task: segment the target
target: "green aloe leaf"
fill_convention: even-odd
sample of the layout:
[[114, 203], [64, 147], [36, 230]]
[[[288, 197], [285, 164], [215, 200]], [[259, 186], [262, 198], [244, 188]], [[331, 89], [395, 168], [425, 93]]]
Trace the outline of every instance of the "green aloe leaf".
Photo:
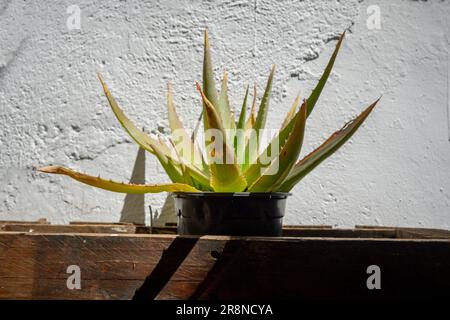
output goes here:
[[209, 171], [207, 175], [200, 171], [195, 167], [187, 163], [183, 163], [184, 167], [184, 169], [191, 177], [193, 179], [202, 187], [202, 190], [207, 191], [211, 191], [209, 173]]
[[[164, 158], [164, 155], [158, 154], [159, 158], [160, 157], [169, 163], [169, 166], [163, 166], [163, 167], [170, 177], [171, 174], [176, 174], [180, 175], [177, 181], [181, 180], [185, 183], [191, 184], [192, 181], [195, 187], [200, 189], [204, 191], [213, 191], [209, 183], [209, 170], [207, 176], [203, 173], [197, 170], [196, 167], [189, 165], [179, 154], [176, 147], [172, 140], [169, 140], [173, 146], [175, 155], [178, 162], [174, 161], [172, 158]], [[178, 171], [175, 173], [173, 173], [173, 167]]]
[[241, 156], [242, 158], [240, 166], [242, 170], [244, 158], [243, 160], [245, 148], [246, 139], [245, 141], [245, 130], [246, 114], [247, 102], [249, 90], [249, 86], [247, 86], [245, 94], [238, 121], [237, 126], [236, 136], [233, 139], [235, 150], [235, 154], [238, 160]]
[[[98, 73], [98, 77], [100, 81], [110, 106], [120, 123], [134, 141], [139, 144], [142, 148], [152, 153], [154, 153], [152, 146], [154, 144], [160, 144], [157, 140], [150, 137], [144, 132], [134, 125], [134, 123], [130, 120], [127, 117], [118, 105], [114, 98], [111, 94], [106, 84], [100, 75]], [[168, 152], [168, 149], [164, 150]], [[160, 147], [164, 148], [163, 146]]]
[[346, 32], [344, 31], [341, 35], [337, 43], [334, 51], [323, 73], [316, 86], [312, 92], [307, 100], [308, 102], [308, 106], [307, 115], [309, 116], [313, 110], [327, 81], [332, 69], [336, 58], [340, 48]]
[[[203, 171], [207, 172], [207, 166], [199, 149], [195, 142], [193, 142], [184, 127], [178, 115], [173, 101], [172, 90], [170, 83], [169, 82], [168, 88], [167, 103], [168, 107], [168, 111], [169, 125], [171, 129], [172, 133], [172, 138], [179, 141], [174, 141], [174, 145], [178, 156], [183, 159], [189, 163], [193, 163], [198, 167], [203, 168]], [[180, 149], [186, 152], [188, 154], [178, 154]]]
[[[208, 100], [216, 107], [218, 103], [218, 95], [215, 82], [212, 63], [208, 33], [208, 31], [206, 28], [204, 35], [204, 48], [203, 71], [203, 91]], [[204, 117], [205, 130], [207, 129], [206, 125], [206, 121]]]
[[218, 103], [217, 110], [221, 120], [222, 125], [225, 130], [227, 135], [227, 139], [230, 143], [234, 142], [236, 130], [236, 126], [235, 122], [234, 115], [231, 111], [228, 95], [228, 82], [227, 73], [225, 70], [224, 74]]
[[174, 182], [183, 182], [184, 180], [182, 169], [178, 162], [175, 161], [170, 158], [160, 149], [159, 145], [153, 145], [153, 147], [154, 153], [157, 158], [165, 171], [173, 183]]
[[[261, 101], [256, 118], [252, 127], [254, 131], [247, 135], [249, 139], [257, 139], [259, 145], [260, 142], [261, 132], [265, 127], [269, 104], [271, 91], [274, 73], [275, 71], [275, 65], [273, 65], [269, 76], [267, 82], [264, 94]], [[258, 156], [258, 150], [251, 147], [247, 140], [245, 148], [245, 161], [243, 166], [243, 170], [247, 170], [250, 164], [254, 163]], [[250, 136], [254, 136], [253, 138]]]
[[193, 143], [196, 139], [200, 126], [203, 116], [203, 108], [198, 118], [195, 126], [191, 136], [191, 140]]
[[[296, 122], [296, 117], [298, 113], [294, 113], [294, 116], [291, 121], [289, 121], [287, 125], [280, 130], [277, 135], [275, 135], [265, 149], [257, 158], [254, 162], [250, 164], [244, 172], [244, 176], [245, 176], [248, 184], [251, 185], [260, 177], [261, 171], [264, 166], [261, 159], [262, 155], [280, 154], [282, 149], [291, 133], [294, 126]], [[277, 146], [277, 150], [272, 150], [272, 146]], [[304, 107], [305, 103], [301, 106]]]
[[257, 130], [263, 129], [265, 127], [267, 116], [269, 105], [271, 91], [275, 69], [275, 65], [273, 65], [267, 82], [264, 94], [262, 98], [256, 119], [254, 126], [254, 129]]
[[207, 175], [202, 172], [195, 166], [190, 163], [186, 162], [181, 158], [177, 156], [176, 152], [178, 151], [174, 150], [175, 158], [167, 156], [161, 150], [158, 145], [154, 146], [155, 154], [159, 161], [171, 180], [174, 182], [181, 182], [185, 181], [185, 175], [188, 174], [203, 190], [207, 191], [211, 190], [209, 182], [209, 171]]
[[49, 167], [45, 167], [38, 169], [40, 172], [65, 175], [85, 184], [114, 192], [133, 194], [155, 193], [164, 192], [198, 192], [200, 191], [190, 185], [179, 183], [157, 184], [146, 185], [148, 184], [131, 184], [116, 182], [110, 180], [106, 180], [96, 177], [74, 171], [70, 169], [58, 166], [51, 166]]
[[341, 129], [329, 137], [325, 142], [295, 165], [278, 190], [282, 192], [288, 192], [305, 176], [322, 162], [336, 151], [352, 136], [369, 115], [379, 100], [378, 99], [363, 111], [360, 115], [349, 122]]
[[246, 89], [243, 102], [240, 113], [237, 125], [237, 129], [244, 129], [246, 119], [246, 115], [247, 101], [249, 90], [249, 86], [247, 86]]
[[244, 155], [243, 153], [244, 160], [241, 166], [241, 170], [247, 170], [251, 162], [257, 155], [257, 150], [250, 150], [249, 139], [253, 137], [255, 140], [254, 134], [255, 136], [253, 129], [255, 125], [257, 113], [256, 108], [257, 92], [255, 83], [253, 93], [253, 100], [251, 109], [250, 114], [245, 124], [244, 129], [244, 146], [245, 144], [244, 151]]
[[235, 156], [233, 151], [227, 142], [225, 131], [221, 123], [220, 118], [213, 105], [207, 98], [198, 84], [197, 83], [197, 88], [201, 95], [204, 107], [204, 117], [209, 128], [218, 130], [222, 138], [222, 144], [219, 150], [214, 149], [214, 154], [210, 154], [213, 152], [208, 152], [210, 171], [210, 186], [217, 192], [237, 192], [242, 191], [246, 188], [247, 184], [242, 174], [238, 165], [234, 163]]
[[229, 101], [228, 92], [228, 80], [227, 73], [225, 70], [222, 82], [221, 89], [217, 106], [218, 112], [220, 117], [221, 117], [223, 125], [225, 129], [235, 129], [235, 122], [234, 117], [231, 112], [231, 109]]
[[[157, 140], [152, 138], [144, 132], [138, 129], [126, 116], [116, 102], [100, 75], [99, 78], [110, 106], [117, 118], [123, 127], [135, 141], [137, 143], [143, 148], [151, 153], [155, 154], [163, 167], [166, 169], [169, 176], [174, 182], [179, 182], [182, 177], [181, 169], [177, 165], [177, 159], [173, 157], [170, 148], [166, 145]], [[203, 185], [208, 186], [209, 184], [209, 177], [194, 165], [188, 163], [186, 164], [186, 169], [193, 178]]]
[[300, 99], [300, 95], [297, 95], [296, 98], [291, 106], [291, 107], [286, 115], [286, 116], [282, 124], [281, 128], [284, 128], [294, 117], [296, 113], [299, 103]]
[[293, 129], [281, 151], [270, 164], [260, 177], [250, 186], [249, 191], [252, 192], [272, 192], [282, 183], [294, 165], [300, 153], [303, 142], [307, 113], [307, 103], [306, 100], [295, 117], [295, 124]]
[[168, 139], [171, 144], [179, 162], [179, 164], [183, 178], [183, 182], [189, 185], [196, 186], [196, 182], [195, 181], [188, 173], [184, 164], [184, 162], [181, 157], [179, 153], [175, 144], [172, 139]]
[[[337, 43], [334, 51], [323, 73], [316, 86], [312, 92], [307, 100], [308, 102], [307, 117], [310, 115], [319, 98], [322, 91], [325, 85], [333, 67], [336, 58], [340, 48], [343, 40], [345, 36], [345, 31], [340, 37]], [[286, 141], [294, 126], [295, 118], [290, 118], [289, 111], [287, 116], [278, 135], [273, 138], [278, 140], [281, 148]], [[247, 175], [254, 176], [256, 168], [252, 168], [247, 166], [243, 168], [247, 171], [252, 170], [251, 172], [246, 173], [246, 177]], [[270, 148], [270, 143], [264, 152], [270, 152], [267, 148]], [[257, 164], [257, 162], [252, 160], [248, 162], [255, 163]], [[248, 154], [248, 148], [246, 148], [246, 154]]]
[[252, 129], [256, 121], [256, 101], [257, 97], [256, 84], [254, 85], [253, 96], [253, 100], [251, 109], [250, 114], [245, 124], [245, 125], [244, 129], [247, 130]]

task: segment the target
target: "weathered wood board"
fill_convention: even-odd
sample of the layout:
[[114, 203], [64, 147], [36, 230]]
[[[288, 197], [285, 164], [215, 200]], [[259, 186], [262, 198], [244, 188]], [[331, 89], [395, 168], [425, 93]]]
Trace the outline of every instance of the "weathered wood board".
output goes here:
[[[135, 234], [137, 227], [130, 225], [121, 232], [97, 234], [100, 223], [85, 229], [91, 232], [79, 233], [79, 227], [87, 225], [52, 226], [44, 223], [47, 229], [33, 230], [20, 229], [18, 224], [13, 224], [0, 233], [0, 299], [133, 299], [248, 299], [347, 298], [364, 299], [422, 297], [441, 297], [450, 291], [450, 232], [444, 230], [358, 227], [354, 229], [342, 230], [325, 227], [285, 227], [285, 237], [275, 238], [209, 236], [201, 237], [178, 237], [174, 235], [142, 234]], [[366, 282], [369, 276], [367, 269], [371, 264], [380, 267], [381, 289], [368, 289]], [[66, 282], [72, 274], [66, 272], [71, 265], [79, 266], [81, 289], [69, 289]], [[105, 229], [119, 226], [116, 224], [104, 225]]]

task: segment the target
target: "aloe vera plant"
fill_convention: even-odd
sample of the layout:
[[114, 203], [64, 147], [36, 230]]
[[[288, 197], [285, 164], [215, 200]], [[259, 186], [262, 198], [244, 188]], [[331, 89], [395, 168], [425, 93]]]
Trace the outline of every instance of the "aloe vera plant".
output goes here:
[[[106, 97], [112, 110], [123, 127], [138, 145], [157, 157], [172, 183], [158, 184], [130, 184], [112, 181], [81, 173], [60, 166], [40, 167], [41, 172], [66, 175], [85, 184], [116, 192], [133, 193], [183, 192], [288, 192], [307, 174], [333, 153], [349, 139], [369, 115], [379, 100], [374, 101], [358, 116], [332, 135], [315, 150], [302, 159], [298, 160], [304, 136], [306, 121], [314, 108], [327, 81], [342, 43], [345, 33], [340, 36], [335, 49], [322, 75], [310, 96], [301, 103], [298, 96], [287, 114], [280, 130], [273, 137], [265, 148], [261, 148], [260, 131], [265, 128], [275, 67], [272, 68], [258, 109], [256, 107], [256, 88], [253, 92], [253, 101], [248, 117], [247, 110], [250, 88], [246, 89], [239, 117], [235, 118], [228, 98], [227, 75], [224, 75], [220, 91], [216, 89], [207, 30], [205, 31], [203, 73], [203, 86], [197, 85], [203, 107], [203, 121], [205, 132], [204, 146], [200, 147], [197, 139], [189, 135], [178, 116], [173, 100], [171, 86], [169, 85], [167, 98], [169, 123], [173, 135], [169, 140], [149, 135], [140, 129], [126, 116], [113, 97], [103, 79], [98, 75]], [[213, 131], [216, 136], [208, 135], [208, 131]], [[272, 155], [267, 162], [267, 154]], [[256, 147], [251, 143], [256, 140]]]

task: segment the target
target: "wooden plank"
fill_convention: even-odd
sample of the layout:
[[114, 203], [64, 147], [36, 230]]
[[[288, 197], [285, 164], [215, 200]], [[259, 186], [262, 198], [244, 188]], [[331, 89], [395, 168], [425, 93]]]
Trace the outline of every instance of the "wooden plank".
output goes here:
[[7, 224], [0, 226], [0, 231], [32, 232], [41, 233], [109, 233], [113, 234], [120, 233], [136, 233], [137, 226], [131, 225], [98, 225], [94, 224], [90, 225], [61, 225], [39, 224]]
[[116, 225], [114, 226], [121, 225], [119, 226], [126, 225], [135, 225], [137, 224], [122, 222], [98, 222], [80, 221], [72, 221], [68, 223], [71, 225], [100, 225], [107, 226]]
[[177, 227], [165, 226], [167, 227], [141, 227], [143, 228], [138, 227], [136, 233], [147, 234], [169, 234], [176, 235], [177, 233]]
[[363, 229], [332, 229], [324, 228], [326, 229], [316, 228], [307, 229], [301, 228], [283, 228], [283, 236], [290, 237], [321, 237], [344, 238], [397, 238], [398, 236], [395, 230]]
[[[439, 297], [450, 289], [450, 240], [365, 239], [333, 238], [249, 238], [209, 236], [203, 237], [180, 237], [168, 235], [102, 234], [48, 234], [5, 232], [0, 234], [0, 298], [67, 299], [132, 299], [136, 291], [141, 299], [207, 299], [322, 298], [380, 298]], [[382, 290], [367, 290], [367, 267], [374, 264], [381, 268]], [[68, 276], [66, 272], [68, 265], [78, 265], [81, 270], [81, 290], [69, 290], [65, 284]]]
[[[283, 236], [288, 237], [319, 237], [342, 238], [395, 238], [418, 239], [450, 239], [450, 231], [444, 230], [428, 229], [406, 228], [374, 227], [359, 227], [355, 229], [333, 229], [328, 226], [317, 226], [313, 227], [297, 226], [285, 226], [283, 229]], [[106, 233], [115, 234], [119, 233], [136, 234], [177, 234], [177, 227], [156, 227], [152, 228], [144, 226], [129, 224], [99, 224], [95, 223], [85, 224], [57, 225], [30, 223], [32, 224], [23, 223], [19, 224], [11, 223], [0, 225], [0, 231], [32, 232], [41, 233]]]
[[283, 225], [283, 229], [297, 229], [295, 230], [304, 229], [324, 229], [328, 230], [329, 229], [333, 229], [333, 227], [329, 225]]
[[388, 229], [392, 230], [397, 229], [397, 227], [385, 226], [375, 226], [359, 225], [355, 225], [355, 229]]
[[[244, 299], [249, 295], [255, 299], [262, 299], [266, 297], [287, 299], [310, 298], [353, 298], [363, 299], [392, 298], [443, 297], [450, 289], [450, 246], [448, 241], [399, 240], [337, 239], [305, 239], [296, 241], [270, 241], [258, 240], [245, 242], [241, 246], [225, 248], [222, 254], [228, 258], [218, 263], [205, 281], [204, 288], [200, 289], [193, 296], [200, 299], [214, 298], [223, 299]], [[377, 265], [381, 268], [382, 290], [368, 290], [366, 283], [368, 277], [366, 270], [369, 265]]]
[[409, 239], [450, 239], [450, 231], [446, 230], [430, 229], [406, 228], [384, 227], [363, 227], [359, 226], [354, 229], [346, 229], [316, 228], [307, 228], [291, 226], [283, 228], [283, 236], [296, 237], [322, 237], [345, 238], [386, 238]]
[[12, 224], [49, 224], [49, 223], [45, 218], [41, 218], [36, 221], [27, 221], [9, 220], [0, 220], [0, 227], [1, 225]]
[[84, 224], [54, 225], [46, 224], [48, 225], [41, 225], [25, 223], [20, 224], [8, 223], [9, 224], [0, 225], [0, 234], [2, 231], [11, 232], [59, 233], [94, 233], [115, 234], [119, 233], [140, 234], [177, 234], [177, 227], [155, 227], [151, 228], [147, 226], [128, 224]]
[[378, 231], [382, 230], [393, 231], [397, 234], [396, 238], [415, 239], [450, 239], [450, 230], [437, 229], [431, 228], [415, 228], [397, 227], [363, 226], [357, 225], [354, 229], [365, 230], [374, 230]]
[[[189, 254], [192, 248], [188, 247], [188, 251], [184, 253], [186, 240], [180, 246], [173, 236], [135, 236], [125, 237], [119, 236], [86, 234], [82, 235], [66, 234], [2, 233], [0, 237], [0, 298], [69, 299], [131, 299], [135, 291], [160, 262], [164, 250], [170, 248], [171, 255], [182, 257]], [[193, 250], [194, 254], [185, 262], [184, 267], [177, 271], [175, 276], [168, 272], [169, 280], [183, 282], [201, 282], [215, 261], [209, 254], [204, 254], [204, 245], [201, 249]], [[82, 284], [82, 290], [68, 290], [65, 282], [69, 276], [66, 272], [68, 265], [77, 265], [81, 268]], [[194, 246], [198, 239], [194, 239], [188, 244]], [[163, 271], [167, 272], [170, 268], [164, 266]]]
[[450, 239], [450, 231], [446, 230], [434, 229], [428, 229], [408, 228], [397, 228], [396, 231], [398, 233], [398, 237], [400, 238], [411, 239], [439, 239], [437, 238], [444, 239]]

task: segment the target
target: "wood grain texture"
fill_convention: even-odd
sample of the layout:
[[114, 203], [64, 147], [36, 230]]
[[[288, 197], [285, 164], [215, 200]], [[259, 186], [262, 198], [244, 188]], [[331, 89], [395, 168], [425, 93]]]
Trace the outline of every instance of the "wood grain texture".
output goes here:
[[[0, 233], [0, 299], [158, 299], [243, 299], [348, 298], [440, 297], [450, 289], [450, 232], [443, 230], [384, 228], [359, 228], [346, 230], [315, 227], [309, 228], [284, 228], [289, 237], [275, 238], [210, 236], [200, 237], [180, 237], [169, 235], [120, 233], [114, 234], [79, 233], [57, 233], [61, 226], [55, 226], [52, 233], [48, 228], [46, 233], [8, 231]], [[368, 290], [366, 286], [367, 267], [374, 264], [381, 268], [382, 290]], [[66, 271], [69, 265], [78, 265], [81, 269], [81, 290], [67, 290], [66, 282], [69, 275]]]
[[137, 229], [142, 227], [131, 225], [64, 225], [36, 224], [24, 224], [6, 224], [0, 227], [1, 231], [31, 232], [42, 233], [56, 233], [54, 232], [63, 233], [109, 233], [113, 234], [118, 233], [136, 233]]

